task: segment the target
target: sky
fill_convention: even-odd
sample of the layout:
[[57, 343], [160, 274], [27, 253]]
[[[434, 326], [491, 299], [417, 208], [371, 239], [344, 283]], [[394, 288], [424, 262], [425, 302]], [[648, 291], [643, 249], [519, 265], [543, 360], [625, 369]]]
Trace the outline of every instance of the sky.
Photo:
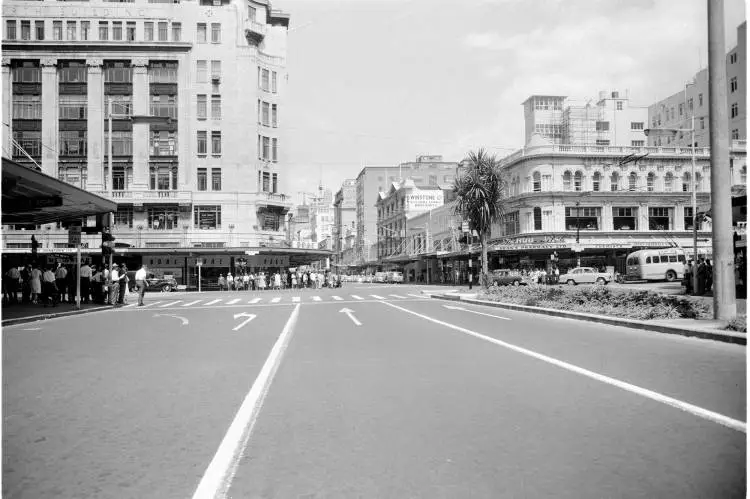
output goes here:
[[[275, 0], [272, 7], [291, 14], [287, 56], [288, 92], [279, 116], [286, 133], [282, 145], [290, 175], [289, 192], [301, 203], [301, 191], [314, 192], [320, 182], [335, 193], [344, 179], [355, 178], [363, 166], [392, 165], [415, 160], [418, 155], [442, 155], [445, 161], [461, 161], [467, 151], [483, 147], [502, 157], [523, 146], [523, 100], [535, 93], [562, 95], [581, 100], [597, 97], [600, 90], [628, 91], [633, 105], [647, 105], [674, 93], [702, 67], [707, 65], [707, 0], [459, 0]], [[726, 51], [737, 44], [736, 28], [746, 17], [744, 0], [725, 0]]]

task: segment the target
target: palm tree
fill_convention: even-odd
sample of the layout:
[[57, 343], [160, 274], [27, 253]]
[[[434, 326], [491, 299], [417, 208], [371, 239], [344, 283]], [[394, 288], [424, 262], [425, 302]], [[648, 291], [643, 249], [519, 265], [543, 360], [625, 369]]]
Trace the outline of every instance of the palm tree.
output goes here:
[[481, 247], [482, 273], [480, 277], [480, 283], [486, 286], [488, 273], [487, 243], [492, 224], [499, 220], [503, 215], [503, 206], [505, 182], [495, 155], [491, 155], [481, 148], [477, 151], [470, 151], [466, 159], [466, 169], [456, 177], [454, 184], [454, 190], [457, 195], [454, 213], [460, 216], [463, 220], [468, 221], [470, 230], [476, 230], [480, 237]]

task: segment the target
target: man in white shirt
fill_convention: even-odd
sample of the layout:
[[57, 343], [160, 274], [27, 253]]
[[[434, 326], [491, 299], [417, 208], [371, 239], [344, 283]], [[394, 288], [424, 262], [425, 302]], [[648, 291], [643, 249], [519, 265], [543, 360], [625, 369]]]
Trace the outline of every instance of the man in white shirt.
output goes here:
[[110, 274], [111, 278], [111, 282], [109, 288], [109, 304], [115, 306], [117, 305], [117, 299], [119, 295], [120, 280], [118, 264], [114, 263], [112, 267]]
[[80, 269], [81, 294], [82, 302], [84, 303], [88, 303], [90, 294], [90, 280], [92, 275], [92, 271], [90, 266], [85, 262]]
[[138, 293], [138, 306], [143, 306], [143, 300], [146, 288], [147, 268], [145, 264], [143, 264], [140, 269], [136, 272], [135, 276], [136, 286]]

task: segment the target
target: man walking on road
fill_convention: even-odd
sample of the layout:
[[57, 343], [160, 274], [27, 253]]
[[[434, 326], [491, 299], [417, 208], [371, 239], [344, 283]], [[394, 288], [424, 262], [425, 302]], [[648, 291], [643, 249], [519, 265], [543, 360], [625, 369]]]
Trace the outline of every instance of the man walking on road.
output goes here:
[[136, 286], [138, 293], [138, 306], [144, 306], [143, 299], [145, 294], [146, 286], [147, 268], [145, 264], [143, 264], [140, 269], [136, 272], [135, 276]]

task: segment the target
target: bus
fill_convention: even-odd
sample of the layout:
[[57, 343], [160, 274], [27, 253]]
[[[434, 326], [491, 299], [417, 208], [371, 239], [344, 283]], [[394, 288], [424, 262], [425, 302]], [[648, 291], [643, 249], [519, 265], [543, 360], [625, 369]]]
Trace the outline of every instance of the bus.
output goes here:
[[626, 261], [626, 280], [646, 280], [650, 281], [663, 280], [670, 282], [683, 278], [683, 267], [686, 261], [685, 251], [680, 248], [666, 248], [664, 249], [651, 249], [641, 250], [628, 254]]

